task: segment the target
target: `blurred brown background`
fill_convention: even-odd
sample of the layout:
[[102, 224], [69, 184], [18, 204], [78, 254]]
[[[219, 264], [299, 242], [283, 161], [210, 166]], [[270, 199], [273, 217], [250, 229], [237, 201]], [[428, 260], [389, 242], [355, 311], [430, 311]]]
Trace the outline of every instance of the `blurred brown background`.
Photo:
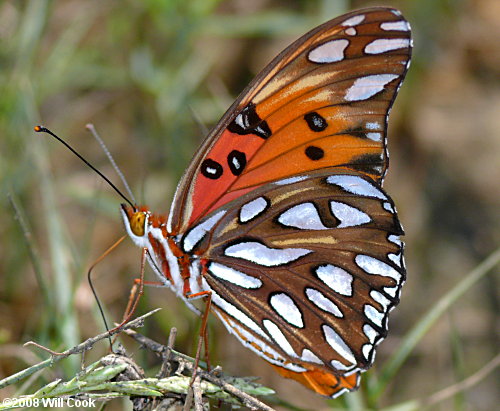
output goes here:
[[[42, 353], [20, 347], [30, 338], [59, 351], [104, 330], [85, 277], [88, 266], [124, 232], [118, 209], [120, 199], [95, 174], [58, 143], [31, 131], [40, 122], [57, 132], [102, 172], [118, 181], [102, 151], [83, 126], [93, 122], [130, 183], [139, 203], [146, 202], [153, 210], [166, 213], [178, 179], [204, 135], [203, 126], [211, 127], [255, 74], [285, 46], [314, 26], [349, 10], [376, 5], [397, 6], [412, 24], [415, 46], [411, 69], [391, 114], [389, 133], [391, 165], [385, 186], [394, 199], [406, 231], [408, 279], [399, 307], [392, 313], [390, 335], [379, 348], [374, 368], [365, 375], [360, 397], [367, 395], [366, 381], [376, 381], [379, 370], [387, 363], [409, 331], [451, 289], [499, 246], [500, 116], [500, 2], [496, 0], [346, 1], [211, 0], [77, 1], [4, 1], [0, 3], [0, 173], [2, 213], [0, 259], [0, 379], [47, 357]], [[498, 354], [499, 268], [475, 282], [420, 340], [375, 407], [388, 406], [431, 395], [472, 375]], [[288, 380], [280, 379], [266, 363], [244, 348], [214, 319], [210, 322], [212, 358], [230, 374], [262, 376], [261, 382], [276, 389], [280, 398], [300, 407], [354, 409], [350, 400], [328, 402]], [[121, 319], [133, 278], [139, 273], [140, 252], [129, 240], [95, 269], [95, 285], [111, 320]], [[155, 306], [164, 308], [141, 332], [163, 342], [170, 327], [178, 327], [177, 349], [193, 355], [199, 321], [169, 290], [147, 289], [138, 312], [143, 313]], [[430, 408], [434, 409], [493, 410], [499, 403], [497, 370], [466, 391]], [[79, 362], [69, 360], [44, 374], [45, 379], [72, 376]], [[135, 344], [123, 337], [123, 341], [140, 364], [155, 370], [154, 358], [145, 357]], [[16, 202], [31, 234], [27, 242], [7, 195]], [[88, 358], [97, 358], [108, 349], [103, 342]], [[15, 395], [11, 387], [0, 391], [0, 398]], [[22, 393], [33, 392], [41, 382], [37, 380]]]

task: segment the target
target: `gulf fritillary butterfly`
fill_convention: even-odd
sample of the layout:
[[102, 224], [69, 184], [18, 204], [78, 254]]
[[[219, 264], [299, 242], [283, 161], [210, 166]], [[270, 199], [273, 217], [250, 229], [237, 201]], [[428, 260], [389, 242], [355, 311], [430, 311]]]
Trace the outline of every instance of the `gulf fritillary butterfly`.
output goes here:
[[396, 9], [370, 8], [343, 15], [310, 31], [279, 54], [244, 91], [201, 145], [179, 183], [168, 218], [150, 212], [147, 207], [135, 208], [122, 204], [122, 213], [127, 232], [137, 245], [148, 250], [149, 263], [163, 284], [170, 287], [193, 309], [188, 297], [196, 293], [210, 294], [213, 311], [241, 343], [269, 362], [283, 377], [292, 378], [320, 394], [335, 397], [358, 387], [360, 374], [373, 364], [376, 345], [387, 336], [388, 313], [398, 302], [405, 275], [401, 226], [392, 200], [381, 187], [388, 165], [386, 138], [388, 114], [409, 66], [412, 42], [409, 24]]

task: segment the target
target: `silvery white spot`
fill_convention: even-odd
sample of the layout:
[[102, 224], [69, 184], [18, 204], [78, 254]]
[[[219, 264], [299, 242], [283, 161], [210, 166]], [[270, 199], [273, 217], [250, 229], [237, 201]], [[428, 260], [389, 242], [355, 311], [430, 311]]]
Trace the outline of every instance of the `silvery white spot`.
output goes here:
[[358, 195], [369, 197], [373, 197], [381, 199], [386, 200], [388, 199], [386, 195], [376, 187], [370, 183], [360, 177], [356, 176], [346, 175], [334, 175], [327, 178], [327, 183], [339, 186], [341, 188], [345, 191]]
[[406, 270], [406, 265], [404, 256], [401, 253], [401, 267]]
[[384, 287], [383, 289], [385, 293], [394, 298], [396, 298], [398, 291], [399, 286], [394, 286], [396, 287]]
[[384, 276], [392, 278], [399, 283], [401, 280], [401, 274], [391, 266], [373, 257], [366, 255], [360, 255], [355, 256], [355, 261], [358, 266], [362, 269], [369, 274]]
[[366, 137], [371, 140], [376, 141], [378, 142], [382, 140], [382, 134], [377, 132], [368, 132], [367, 134], [366, 132]]
[[392, 205], [388, 202], [384, 202], [383, 204], [383, 208], [388, 211], [392, 213], [395, 213], [395, 211]]
[[313, 62], [318, 63], [330, 63], [340, 61], [344, 59], [344, 52], [348, 45], [349, 45], [349, 41], [345, 39], [337, 39], [339, 40], [334, 40], [324, 43], [317, 47], [311, 50], [308, 55], [308, 59]]
[[250, 289], [256, 289], [262, 287], [262, 281], [258, 278], [248, 275], [242, 272], [226, 266], [221, 264], [212, 262], [209, 266], [209, 272], [220, 279], [227, 281], [236, 285], [243, 288]]
[[344, 371], [351, 370], [353, 367], [353, 365], [349, 365], [347, 366], [341, 362], [337, 360], [331, 360], [331, 365], [336, 369], [340, 371]]
[[393, 74], [378, 74], [374, 75], [370, 75], [356, 79], [351, 87], [347, 91], [345, 97], [346, 101], [359, 101], [366, 100], [378, 93], [384, 90], [384, 86], [400, 76]]
[[189, 252], [201, 241], [208, 231], [210, 231], [214, 226], [222, 217], [227, 211], [223, 210], [218, 212], [211, 217], [196, 226], [188, 232], [183, 241], [183, 248], [185, 252]]
[[[304, 372], [308, 370], [298, 365], [286, 361], [282, 355], [258, 338], [235, 322], [231, 320], [231, 317], [221, 315], [220, 310], [215, 310], [216, 313], [231, 334], [235, 335], [242, 344], [264, 359], [273, 364], [277, 365], [295, 372]], [[266, 334], [266, 339], [269, 340], [269, 338]]]
[[237, 125], [243, 128], [245, 128], [247, 127], [243, 119], [243, 114], [241, 113], [239, 113], [234, 120]]
[[367, 318], [374, 324], [382, 328], [383, 326], [384, 314], [383, 312], [379, 312], [374, 306], [367, 304], [365, 304], [364, 309], [364, 313]]
[[372, 345], [374, 343], [379, 334], [378, 333], [370, 324], [364, 324], [363, 329], [363, 331], [366, 336]]
[[350, 391], [346, 388], [342, 388], [342, 389], [336, 392], [330, 396], [330, 398], [334, 399], [339, 397], [348, 392]]
[[401, 247], [402, 245], [402, 241], [400, 240], [400, 236], [396, 235], [389, 235], [388, 237], [388, 241], [392, 242], [397, 245]]
[[334, 291], [342, 295], [348, 296], [352, 296], [352, 288], [353, 276], [342, 268], [332, 265], [329, 264], [320, 266], [316, 269], [316, 273], [319, 279], [322, 281], [330, 288]]
[[365, 19], [365, 15], [357, 15], [359, 16], [354, 16], [346, 20], [341, 24], [344, 26], [355, 26], [359, 24]]
[[366, 360], [369, 360], [370, 356], [371, 353], [374, 347], [370, 344], [364, 344], [362, 348], [362, 353]]
[[381, 293], [379, 291], [375, 290], [371, 290], [370, 295], [371, 298], [382, 306], [382, 310], [387, 312], [388, 307], [391, 303], [391, 301]]
[[299, 248], [292, 248], [278, 249], [270, 248], [258, 242], [243, 242], [232, 245], [226, 248], [225, 253], [226, 256], [244, 259], [259, 265], [270, 267], [289, 263], [298, 259], [312, 252], [311, 250]]
[[401, 253], [396, 254], [391, 253], [387, 255], [388, 259], [390, 260], [399, 267], [402, 268], [402, 257]]
[[243, 205], [240, 210], [240, 222], [245, 223], [253, 219], [262, 213], [268, 206], [267, 200], [263, 197], [259, 197]]
[[327, 342], [336, 352], [350, 363], [355, 364], [356, 362], [354, 355], [348, 346], [340, 336], [334, 329], [329, 326], [324, 324], [322, 326], [323, 332], [325, 336]]
[[306, 294], [309, 300], [322, 310], [330, 313], [337, 317], [342, 318], [343, 314], [342, 312], [336, 304], [319, 291], [312, 288], [306, 288]]
[[348, 205], [344, 203], [334, 201], [330, 201], [330, 206], [332, 214], [341, 222], [336, 228], [343, 228], [357, 226], [371, 222], [369, 215], [358, 209], [354, 207]]
[[303, 328], [304, 326], [302, 315], [298, 307], [291, 297], [284, 293], [279, 293], [271, 296], [270, 300], [270, 304], [276, 312], [279, 315], [286, 321], [291, 324], [299, 328]]
[[240, 164], [238, 160], [235, 156], [233, 156], [231, 161], [232, 161], [234, 167], [238, 170], [240, 169]]
[[279, 216], [278, 221], [282, 224], [286, 226], [307, 230], [323, 230], [328, 229], [322, 222], [316, 208], [312, 202], [308, 202], [293, 206]]
[[410, 31], [410, 26], [408, 22], [403, 20], [398, 21], [384, 22], [380, 24], [380, 28], [383, 30], [388, 31]]
[[379, 130], [381, 128], [379, 123], [377, 122], [367, 122], [365, 126], [367, 130]]
[[366, 45], [364, 51], [368, 54], [379, 54], [398, 49], [410, 47], [410, 43], [409, 39], [401, 38], [393, 38], [391, 39], [377, 39]]
[[318, 357], [311, 351], [307, 349], [303, 349], [301, 357], [301, 360], [306, 362], [310, 362], [314, 363], [323, 364], [323, 361]]
[[267, 335], [253, 320], [240, 310], [225, 300], [212, 290], [211, 298], [213, 303], [226, 313], [234, 318], [259, 335], [269, 340]]
[[274, 341], [278, 344], [281, 349], [286, 352], [289, 356], [294, 357], [298, 357], [293, 348], [283, 333], [275, 323], [265, 318], [262, 322], [264, 326], [272, 337]]
[[345, 32], [347, 35], [352, 36], [356, 35], [357, 33], [356, 29], [352, 27], [350, 27], [346, 29]]
[[274, 184], [277, 185], [286, 185], [291, 184], [305, 180], [309, 177], [305, 176], [295, 176], [297, 177], [292, 177], [280, 180], [275, 182]]

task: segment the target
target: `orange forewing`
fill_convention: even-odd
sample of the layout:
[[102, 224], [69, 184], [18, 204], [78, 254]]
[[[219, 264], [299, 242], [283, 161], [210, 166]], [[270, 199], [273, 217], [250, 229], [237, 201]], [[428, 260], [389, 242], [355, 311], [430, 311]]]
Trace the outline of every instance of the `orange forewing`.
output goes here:
[[[364, 20], [355, 26], [354, 35], [351, 27], [342, 25], [348, 18], [359, 16], [359, 12], [354, 12], [330, 21], [316, 28], [295, 42], [274, 59], [240, 96], [203, 143], [179, 184], [170, 217], [170, 227], [173, 232], [182, 232], [209, 212], [233, 199], [238, 195], [266, 182], [324, 167], [338, 166], [363, 172], [378, 182], [383, 176], [387, 165], [385, 148], [386, 116], [406, 71], [410, 53], [410, 46], [373, 55], [364, 53], [365, 46], [378, 38], [394, 38], [409, 39], [410, 32], [384, 31], [380, 28], [380, 22], [402, 21], [400, 15], [387, 8], [363, 9]], [[345, 100], [346, 92], [358, 78], [390, 72], [397, 76], [377, 95], [366, 100], [350, 102]], [[249, 133], [241, 135], [227, 129], [248, 105], [254, 105], [256, 119], [267, 124], [270, 130], [268, 138]], [[344, 51], [344, 59], [326, 64], [318, 64], [308, 59], [308, 54], [323, 43], [343, 39], [349, 42]], [[235, 149], [244, 154], [247, 165], [241, 174], [233, 175], [228, 171], [228, 154]], [[329, 124], [324, 132], [314, 132], [307, 128], [303, 115], [317, 111]], [[206, 178], [200, 171], [205, 159], [216, 161], [225, 170], [219, 179]], [[312, 161], [304, 156], [304, 147], [312, 142], [326, 152], [321, 161]], [[377, 171], [363, 169], [363, 155], [380, 156], [380, 165]], [[379, 125], [380, 137], [377, 142], [362, 135], [370, 131], [364, 126], [368, 120]]]

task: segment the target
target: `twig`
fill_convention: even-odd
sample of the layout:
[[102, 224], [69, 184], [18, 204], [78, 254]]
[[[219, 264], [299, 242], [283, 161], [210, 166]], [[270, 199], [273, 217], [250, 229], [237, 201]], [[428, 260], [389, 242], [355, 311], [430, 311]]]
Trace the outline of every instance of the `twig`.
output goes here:
[[55, 363], [71, 355], [84, 352], [92, 348], [97, 342], [110, 336], [131, 328], [141, 327], [143, 324], [143, 320], [161, 310], [158, 308], [145, 314], [115, 330], [111, 330], [111, 332], [106, 332], [90, 338], [78, 345], [61, 353], [57, 353], [32, 341], [30, 341], [24, 344], [26, 346], [35, 346], [42, 349], [47, 352], [51, 353], [51, 357], [41, 362], [8, 377], [0, 381], [0, 389], [17, 382], [44, 368], [51, 366]]
[[482, 380], [497, 367], [500, 366], [500, 353], [496, 356], [483, 367], [476, 372], [465, 379], [453, 385], [443, 389], [435, 393], [422, 401], [422, 406], [430, 406], [440, 402], [453, 396], [462, 391], [464, 391], [470, 388]]
[[[248, 394], [226, 381], [224, 377], [220, 378], [215, 376], [213, 372], [208, 372], [198, 367], [197, 372], [201, 379], [212, 383], [237, 398], [246, 406], [252, 409], [258, 409], [268, 411], [272, 411], [273, 409], [254, 397]], [[126, 330], [125, 333], [139, 342], [146, 348], [159, 354], [164, 353], [167, 349], [166, 347], [132, 330]], [[192, 374], [193, 371], [195, 359], [172, 349], [170, 349], [171, 361], [178, 361], [180, 366], [178, 373], [185, 368], [189, 370]], [[220, 367], [216, 367], [213, 371], [220, 372]]]
[[170, 362], [171, 356], [171, 351], [172, 351], [177, 333], [177, 329], [173, 327], [170, 331], [167, 344], [167, 350], [162, 355], [162, 365], [160, 370], [157, 376], [159, 378], [163, 378], [171, 375], [172, 369]]

